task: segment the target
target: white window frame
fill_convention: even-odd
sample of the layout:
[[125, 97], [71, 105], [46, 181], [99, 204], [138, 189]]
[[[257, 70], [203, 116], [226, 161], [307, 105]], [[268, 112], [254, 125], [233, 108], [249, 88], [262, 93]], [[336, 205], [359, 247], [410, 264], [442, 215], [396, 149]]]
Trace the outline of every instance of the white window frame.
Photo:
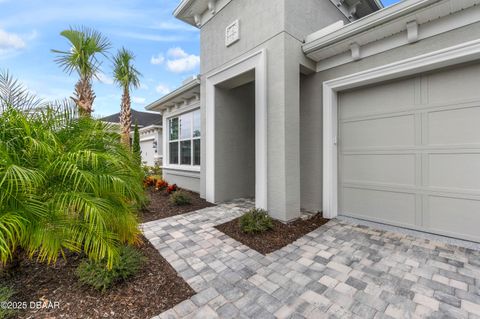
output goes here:
[[337, 145], [338, 123], [338, 93], [345, 90], [394, 79], [426, 72], [462, 63], [478, 60], [480, 60], [480, 40], [474, 40], [443, 49], [396, 62], [353, 74], [330, 80], [323, 83], [323, 213], [325, 218], [335, 218], [338, 214], [338, 152]]
[[[182, 112], [169, 115], [165, 118], [166, 122], [165, 124], [166, 128], [165, 133], [165, 137], [166, 143], [164, 152], [166, 153], [164, 158], [166, 163], [162, 168], [179, 170], [196, 171], [200, 171], [200, 165], [194, 165], [194, 140], [200, 140], [200, 147], [202, 147], [202, 132], [200, 126], [200, 136], [196, 137], [193, 137], [194, 128], [194, 124], [193, 113], [200, 112], [200, 108], [193, 109], [189, 109]], [[181, 141], [191, 141], [191, 164], [181, 164]], [[180, 117], [189, 114], [190, 114], [191, 120], [190, 134], [190, 138], [181, 138]], [[170, 164], [170, 142], [178, 142], [178, 164]], [[170, 140], [170, 121], [175, 118], [178, 118], [178, 139], [174, 140]]]

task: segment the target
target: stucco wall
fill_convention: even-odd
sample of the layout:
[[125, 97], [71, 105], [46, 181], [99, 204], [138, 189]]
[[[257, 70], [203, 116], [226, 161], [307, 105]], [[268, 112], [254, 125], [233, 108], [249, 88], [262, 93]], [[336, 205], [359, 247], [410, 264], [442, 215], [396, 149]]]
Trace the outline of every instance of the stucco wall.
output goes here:
[[[312, 32], [342, 18], [341, 12], [335, 9], [329, 0], [305, 0], [305, 6], [290, 0], [264, 0], [260, 1], [250, 0], [236, 0], [231, 2], [201, 28], [201, 84], [202, 126], [205, 127], [205, 77], [254, 52], [265, 49], [267, 57], [267, 69], [268, 149], [268, 208], [272, 216], [281, 220], [287, 221], [298, 217], [300, 212], [300, 86], [300, 67], [314, 69], [315, 63], [304, 56], [301, 48], [303, 37]], [[225, 47], [225, 28], [237, 18], [240, 22], [240, 40], [229, 48]], [[202, 173], [201, 195], [205, 196], [205, 155], [204, 148], [202, 154]], [[206, 143], [204, 137], [202, 143]]]
[[426, 39], [419, 42], [394, 49], [354, 62], [307, 76], [302, 82], [302, 100], [301, 104], [302, 116], [301, 144], [302, 164], [302, 207], [312, 211], [322, 210], [321, 198], [322, 194], [322, 184], [317, 182], [322, 180], [322, 142], [321, 138], [323, 129], [322, 122], [322, 85], [325, 81], [376, 67], [441, 49], [468, 41], [478, 39], [480, 35], [480, 22]]
[[216, 138], [215, 142], [216, 152], [215, 156], [216, 184], [218, 190], [216, 194], [216, 200], [221, 201], [229, 200], [237, 198], [247, 198], [255, 196], [255, 87], [253, 82], [233, 89], [227, 89], [217, 88], [215, 93], [217, 102], [216, 108], [215, 121]]
[[163, 169], [163, 179], [166, 180], [170, 184], [177, 184], [179, 187], [199, 193], [200, 189], [200, 176], [199, 172], [193, 172], [178, 170], [167, 169]]

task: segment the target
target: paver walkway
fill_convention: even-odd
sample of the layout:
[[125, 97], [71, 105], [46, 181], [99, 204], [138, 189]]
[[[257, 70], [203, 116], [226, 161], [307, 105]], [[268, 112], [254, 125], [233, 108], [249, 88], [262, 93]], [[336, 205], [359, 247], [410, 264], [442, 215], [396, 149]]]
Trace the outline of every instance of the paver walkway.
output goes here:
[[238, 201], [188, 214], [143, 224], [144, 234], [198, 294], [154, 318], [357, 318], [480, 318], [480, 252], [392, 232], [388, 232], [337, 220], [332, 221], [284, 248], [266, 256], [248, 248], [217, 230], [213, 226], [233, 219], [253, 205], [247, 201]]

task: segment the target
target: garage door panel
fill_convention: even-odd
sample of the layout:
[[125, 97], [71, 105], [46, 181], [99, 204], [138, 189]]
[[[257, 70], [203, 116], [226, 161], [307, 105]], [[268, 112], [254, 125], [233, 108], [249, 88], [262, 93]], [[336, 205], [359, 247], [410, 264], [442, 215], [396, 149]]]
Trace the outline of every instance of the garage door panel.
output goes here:
[[391, 222], [404, 225], [415, 225], [415, 195], [407, 193], [399, 192], [382, 191], [376, 190], [344, 187], [343, 192], [344, 199], [341, 209], [346, 215], [351, 215], [378, 221]]
[[439, 188], [450, 189], [453, 191], [480, 191], [480, 153], [468, 153], [464, 154], [460, 153], [451, 153], [447, 154], [441, 153], [428, 154], [428, 186]]
[[447, 234], [454, 236], [461, 234], [465, 237], [473, 240], [480, 241], [480, 232], [479, 228], [480, 222], [480, 201], [471, 199], [455, 198], [435, 196], [428, 196], [428, 206], [424, 221], [426, 227]]
[[343, 181], [347, 183], [356, 183], [360, 182], [369, 183], [377, 183], [388, 184], [392, 186], [400, 185], [405, 186], [415, 186], [415, 154], [404, 154], [400, 155], [396, 154], [352, 154], [350, 155], [345, 155], [343, 159]]
[[445, 103], [460, 102], [475, 99], [480, 99], [480, 91], [478, 88], [478, 83], [480, 83], [480, 64], [468, 65], [445, 71], [430, 74], [427, 79], [428, 81], [428, 103]]
[[415, 118], [413, 114], [410, 115], [395, 116], [383, 118], [376, 118], [367, 120], [349, 121], [342, 124], [340, 140], [344, 149], [374, 148], [383, 147], [410, 146], [415, 145]]
[[410, 107], [415, 104], [415, 99], [414, 84], [410, 81], [401, 81], [399, 82], [388, 83], [375, 87], [367, 88], [363, 90], [357, 90], [346, 93], [339, 96], [339, 104], [345, 105], [344, 109], [340, 109], [338, 115], [340, 119], [344, 119], [352, 117], [370, 116], [370, 115], [394, 112], [398, 112]]
[[480, 63], [478, 63], [401, 80], [386, 85], [372, 86], [339, 93], [338, 102], [339, 126], [339, 214], [445, 234], [456, 237], [480, 241]]
[[480, 144], [480, 127], [479, 123], [480, 115], [480, 106], [475, 107], [472, 107], [456, 109], [449, 109], [438, 111], [428, 113], [428, 143], [431, 145], [451, 145]]

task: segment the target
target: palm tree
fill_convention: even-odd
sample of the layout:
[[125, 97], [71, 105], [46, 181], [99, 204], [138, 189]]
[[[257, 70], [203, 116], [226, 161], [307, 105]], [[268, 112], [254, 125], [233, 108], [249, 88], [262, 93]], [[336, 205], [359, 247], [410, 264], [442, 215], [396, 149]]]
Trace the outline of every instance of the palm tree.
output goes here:
[[97, 77], [100, 70], [101, 62], [98, 58], [98, 54], [105, 56], [110, 47], [110, 41], [97, 31], [84, 27], [77, 29], [70, 28], [59, 33], [70, 42], [71, 46], [70, 51], [51, 50], [59, 55], [55, 61], [69, 74], [75, 71], [78, 75], [79, 79], [75, 86], [74, 96], [72, 98], [79, 110], [81, 115], [90, 116], [93, 110], [93, 104], [96, 97], [92, 87], [92, 81], [93, 77]]
[[122, 142], [130, 148], [130, 131], [132, 123], [131, 112], [130, 88], [138, 88], [140, 85], [139, 78], [142, 74], [133, 66], [134, 54], [122, 47], [113, 59], [114, 63], [114, 80], [123, 90], [121, 105], [120, 120], [122, 131]]

